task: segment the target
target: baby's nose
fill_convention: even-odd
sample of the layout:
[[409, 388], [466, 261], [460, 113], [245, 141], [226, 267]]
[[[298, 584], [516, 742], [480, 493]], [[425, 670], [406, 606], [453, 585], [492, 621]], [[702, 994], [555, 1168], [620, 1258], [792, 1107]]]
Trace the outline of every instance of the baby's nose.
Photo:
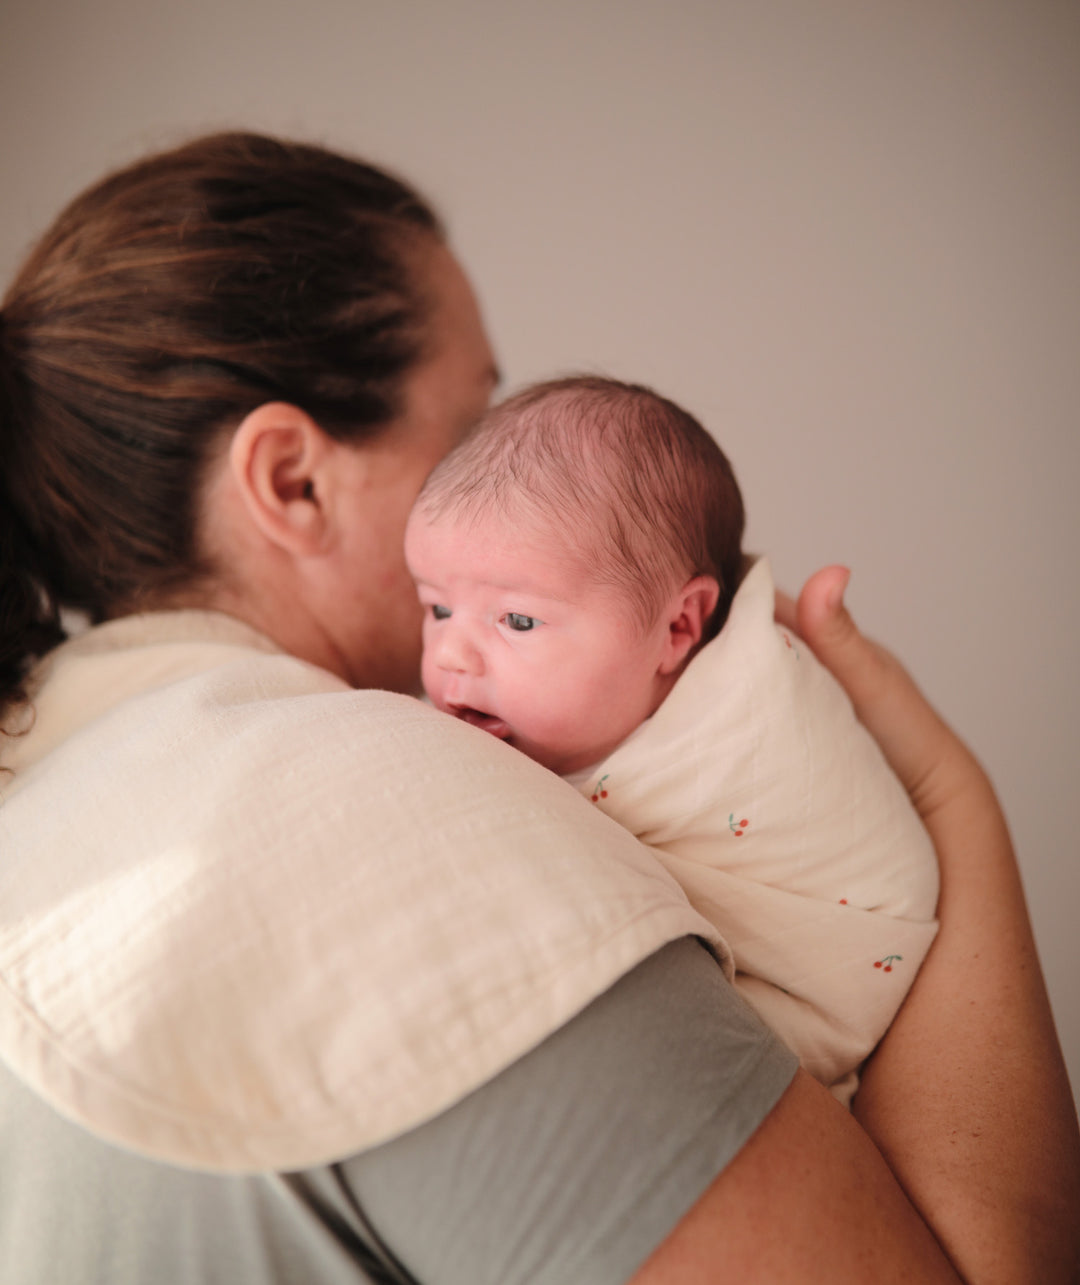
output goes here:
[[438, 631], [435, 646], [435, 659], [439, 667], [447, 671], [478, 675], [483, 672], [484, 666], [482, 652], [470, 635], [467, 629], [459, 625], [451, 618], [443, 623]]

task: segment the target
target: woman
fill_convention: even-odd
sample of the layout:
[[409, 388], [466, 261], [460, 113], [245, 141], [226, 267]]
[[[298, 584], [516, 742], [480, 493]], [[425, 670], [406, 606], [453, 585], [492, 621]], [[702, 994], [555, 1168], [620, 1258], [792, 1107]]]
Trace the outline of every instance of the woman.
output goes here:
[[[713, 956], [725, 949], [636, 843], [523, 757], [401, 695], [416, 683], [419, 614], [400, 552], [405, 516], [426, 472], [480, 414], [496, 376], [472, 292], [427, 205], [393, 177], [317, 149], [228, 134], [149, 159], [89, 190], [62, 215], [18, 276], [0, 312], [0, 610], [2, 614], [0, 1028], [0, 1275], [6, 1281], [627, 1281], [1066, 1280], [1077, 1251], [1068, 1213], [1080, 1193], [1075, 1122], [1006, 832], [986, 779], [896, 666], [859, 637], [842, 610], [837, 572], [822, 572], [800, 599], [798, 626], [848, 689], [918, 804], [942, 856], [941, 939], [865, 1078], [853, 1119], [793, 1065], [792, 1057], [735, 1000]], [[84, 611], [96, 627], [62, 646], [61, 607]]]

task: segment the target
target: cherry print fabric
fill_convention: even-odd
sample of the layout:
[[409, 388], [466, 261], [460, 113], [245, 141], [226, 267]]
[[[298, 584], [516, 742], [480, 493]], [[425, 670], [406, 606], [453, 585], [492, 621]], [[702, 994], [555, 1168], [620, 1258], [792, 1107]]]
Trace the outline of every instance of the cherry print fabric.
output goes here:
[[694, 905], [719, 931], [732, 950], [737, 986], [814, 1075], [848, 1103], [857, 1084], [857, 1070], [894, 1017], [936, 933], [937, 864], [929, 838], [877, 745], [856, 720], [847, 696], [802, 642], [774, 623], [774, 585], [768, 559], [759, 559], [744, 578], [721, 634], [697, 654], [661, 708], [604, 761], [573, 780], [588, 800], [654, 848]]

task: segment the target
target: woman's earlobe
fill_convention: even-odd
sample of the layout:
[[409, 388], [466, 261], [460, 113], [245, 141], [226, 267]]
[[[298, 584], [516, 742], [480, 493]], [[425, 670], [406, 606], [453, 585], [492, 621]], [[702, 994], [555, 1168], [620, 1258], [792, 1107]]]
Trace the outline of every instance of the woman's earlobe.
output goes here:
[[229, 450], [229, 465], [246, 514], [263, 537], [283, 551], [302, 557], [317, 552], [325, 540], [327, 520], [319, 485], [320, 470], [326, 456], [328, 440], [324, 431], [304, 412], [291, 404], [274, 402], [261, 405], [247, 415], [235, 431]]

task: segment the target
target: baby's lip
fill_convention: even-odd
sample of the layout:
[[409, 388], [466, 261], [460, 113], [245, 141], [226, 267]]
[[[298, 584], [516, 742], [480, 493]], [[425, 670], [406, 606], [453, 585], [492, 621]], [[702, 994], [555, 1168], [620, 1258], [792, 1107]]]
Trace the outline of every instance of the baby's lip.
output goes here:
[[449, 704], [446, 710], [455, 717], [492, 735], [501, 740], [507, 740], [510, 735], [510, 728], [502, 719], [468, 706]]

